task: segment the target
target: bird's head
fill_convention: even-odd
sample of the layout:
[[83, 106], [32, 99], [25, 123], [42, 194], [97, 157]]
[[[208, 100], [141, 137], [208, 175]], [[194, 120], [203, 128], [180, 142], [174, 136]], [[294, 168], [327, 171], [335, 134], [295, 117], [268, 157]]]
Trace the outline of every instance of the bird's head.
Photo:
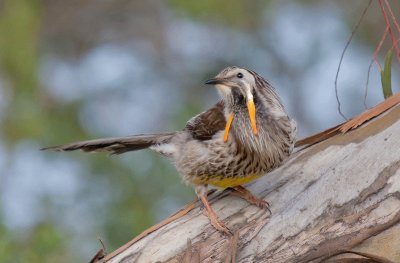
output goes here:
[[238, 107], [246, 105], [248, 110], [250, 120], [252, 128], [254, 134], [257, 134], [256, 114], [255, 97], [258, 97], [258, 90], [262, 89], [265, 84], [265, 81], [260, 82], [257, 78], [262, 78], [256, 74], [256, 73], [243, 68], [235, 67], [228, 67], [223, 70], [213, 78], [206, 81], [205, 84], [215, 85], [221, 96], [227, 108], [231, 111]]

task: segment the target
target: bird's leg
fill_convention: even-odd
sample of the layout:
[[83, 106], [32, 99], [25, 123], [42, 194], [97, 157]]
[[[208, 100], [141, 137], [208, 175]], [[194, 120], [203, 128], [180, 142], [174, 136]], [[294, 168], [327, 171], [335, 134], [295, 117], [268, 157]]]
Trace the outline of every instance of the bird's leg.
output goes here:
[[208, 218], [209, 218], [211, 223], [213, 227], [219, 231], [223, 232], [228, 235], [232, 235], [230, 231], [225, 225], [218, 217], [208, 201], [207, 194], [207, 185], [200, 185], [195, 187], [195, 189], [198, 196], [202, 202], [206, 210]]
[[264, 209], [266, 209], [271, 213], [270, 209], [269, 208], [269, 203], [266, 201], [253, 195], [251, 192], [244, 187], [242, 186], [237, 186], [230, 188], [233, 190], [232, 193], [233, 194], [240, 197], [244, 199], [250, 203]]

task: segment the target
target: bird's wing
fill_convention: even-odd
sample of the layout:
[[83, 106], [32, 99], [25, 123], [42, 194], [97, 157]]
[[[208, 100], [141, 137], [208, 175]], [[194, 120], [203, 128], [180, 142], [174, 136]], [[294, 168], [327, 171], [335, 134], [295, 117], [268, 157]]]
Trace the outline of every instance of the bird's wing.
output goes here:
[[40, 150], [70, 151], [81, 150], [88, 152], [109, 152], [113, 154], [120, 154], [125, 152], [138, 150], [147, 148], [153, 145], [168, 142], [172, 138], [175, 133], [165, 133], [163, 134], [134, 135], [132, 136], [112, 138], [99, 139], [84, 141], [77, 142], [68, 144], [49, 147], [43, 148]]
[[197, 115], [188, 121], [186, 125], [185, 130], [189, 132], [195, 138], [201, 140], [209, 140], [215, 134], [220, 131], [225, 129], [226, 123], [226, 119], [224, 113], [224, 105], [223, 101], [219, 101], [219, 102], [215, 104], [212, 108]]

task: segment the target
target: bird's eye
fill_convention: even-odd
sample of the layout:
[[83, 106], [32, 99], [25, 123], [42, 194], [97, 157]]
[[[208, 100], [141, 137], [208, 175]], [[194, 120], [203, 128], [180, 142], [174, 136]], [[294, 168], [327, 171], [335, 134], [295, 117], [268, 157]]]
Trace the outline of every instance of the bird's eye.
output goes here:
[[239, 72], [237, 75], [238, 78], [243, 78], [243, 74]]

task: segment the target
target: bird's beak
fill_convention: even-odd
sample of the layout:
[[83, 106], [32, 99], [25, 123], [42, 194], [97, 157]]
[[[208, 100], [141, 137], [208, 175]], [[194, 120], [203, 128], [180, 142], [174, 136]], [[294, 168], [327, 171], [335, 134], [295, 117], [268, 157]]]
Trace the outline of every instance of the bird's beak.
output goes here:
[[213, 85], [217, 84], [218, 80], [219, 79], [213, 78], [206, 80], [205, 83], [207, 85]]
[[257, 135], [258, 131], [257, 132], [256, 117], [256, 111], [253, 97], [251, 96], [247, 101], [247, 106], [250, 120], [254, 136], [255, 135]]
[[210, 79], [206, 81], [205, 82], [206, 85], [214, 85], [223, 84], [227, 84], [229, 81], [226, 80], [221, 78], [213, 78], [211, 79]]

